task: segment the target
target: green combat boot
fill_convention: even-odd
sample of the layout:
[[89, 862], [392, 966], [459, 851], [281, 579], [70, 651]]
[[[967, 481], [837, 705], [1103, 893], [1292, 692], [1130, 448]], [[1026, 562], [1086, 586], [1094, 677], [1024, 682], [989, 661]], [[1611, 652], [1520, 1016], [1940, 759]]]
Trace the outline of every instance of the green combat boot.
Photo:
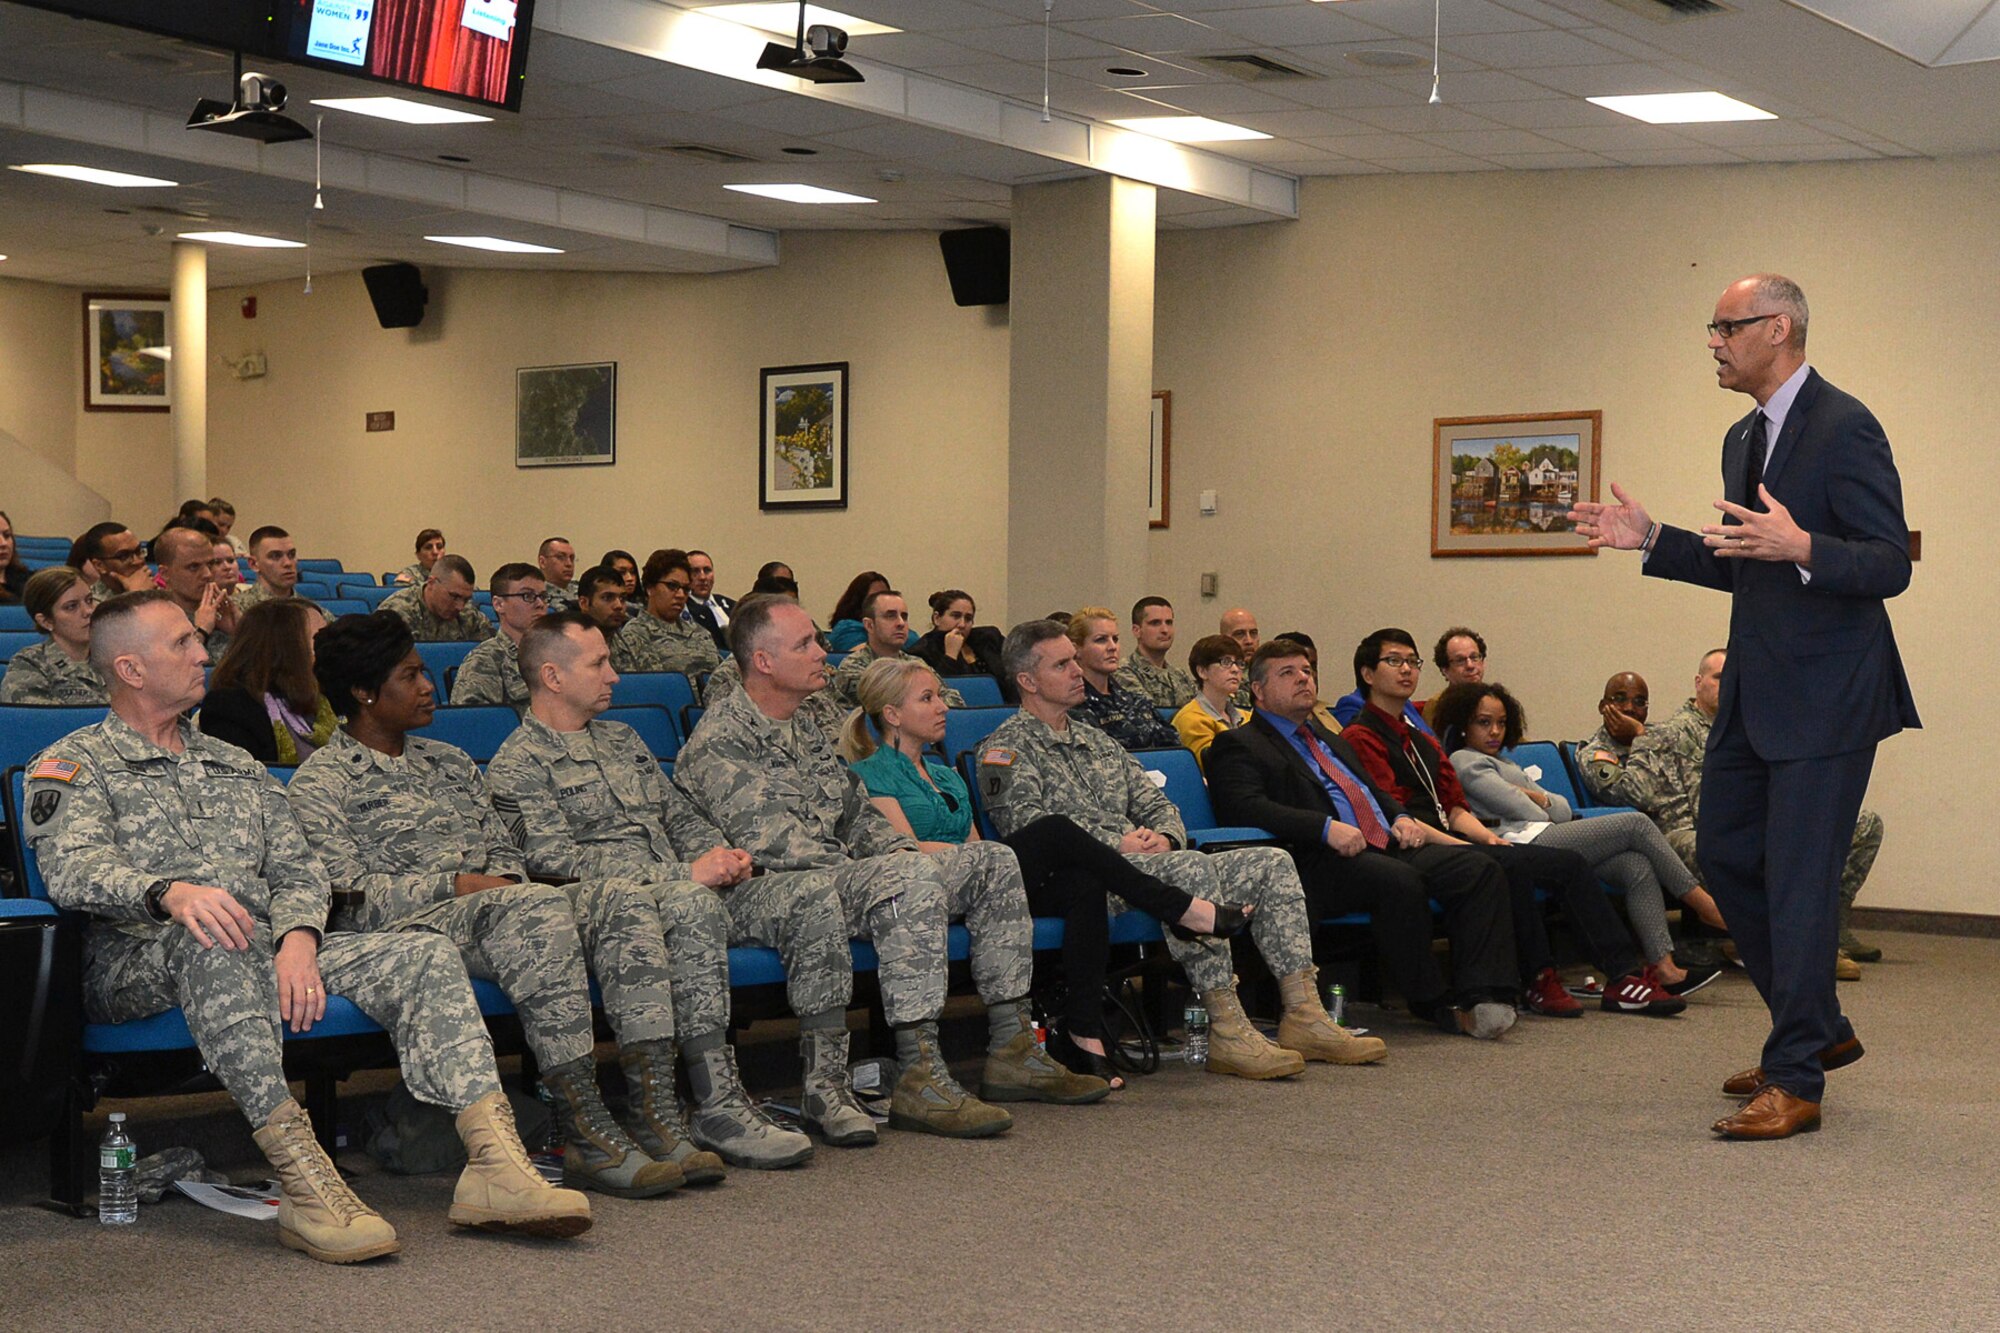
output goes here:
[[587, 1055], [546, 1072], [541, 1081], [553, 1097], [558, 1125], [564, 1139], [564, 1181], [619, 1198], [643, 1198], [659, 1196], [680, 1186], [684, 1179], [680, 1167], [671, 1161], [657, 1161], [645, 1153], [621, 1128], [599, 1096], [592, 1059]]
[[922, 1033], [915, 1058], [907, 1060], [892, 1096], [889, 1124], [894, 1128], [957, 1138], [987, 1137], [1007, 1131], [1014, 1123], [1006, 1111], [976, 1099], [955, 1081], [937, 1049], [935, 1032]]
[[719, 1182], [727, 1175], [722, 1160], [713, 1153], [700, 1149], [692, 1141], [679, 1105], [674, 1080], [674, 1052], [671, 1042], [635, 1042], [620, 1049], [619, 1062], [628, 1084], [627, 1109], [622, 1125], [644, 1153], [658, 1161], [670, 1161], [679, 1167], [686, 1184], [697, 1185]]
[[835, 1029], [810, 1029], [801, 1031], [801, 1058], [803, 1073], [802, 1109], [808, 1130], [820, 1135], [829, 1145], [840, 1147], [874, 1146], [879, 1139], [873, 1119], [859, 1104], [852, 1091], [848, 1072], [849, 1034], [843, 1027]]
[[1102, 1078], [1073, 1072], [1047, 1054], [1037, 1040], [1025, 1015], [1020, 1016], [1018, 1031], [1004, 1044], [988, 1051], [978, 1095], [986, 1102], [1034, 1101], [1067, 1105], [1094, 1103], [1108, 1096], [1111, 1085]]
[[779, 1169], [804, 1163], [814, 1155], [814, 1145], [805, 1134], [779, 1127], [757, 1109], [742, 1086], [735, 1066], [733, 1051], [727, 1044], [702, 1052], [688, 1068], [696, 1103], [690, 1130], [695, 1144], [716, 1153], [731, 1166], [754, 1169]]

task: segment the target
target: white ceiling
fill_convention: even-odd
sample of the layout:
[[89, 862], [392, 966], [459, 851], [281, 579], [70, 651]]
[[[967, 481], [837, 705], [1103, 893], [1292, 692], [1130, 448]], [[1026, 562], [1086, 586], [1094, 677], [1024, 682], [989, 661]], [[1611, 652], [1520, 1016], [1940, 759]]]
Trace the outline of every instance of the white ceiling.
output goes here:
[[[1427, 105], [1433, 0], [1055, 0], [1049, 35], [1052, 110], [1071, 123], [1181, 112], [1214, 116], [1272, 134], [1272, 140], [1210, 145], [1209, 155], [1262, 168], [1266, 177], [1932, 156], [2000, 150], [2000, 65], [1929, 67], [1843, 25], [1859, 0], [1776, 0], [1724, 0], [1724, 13], [1679, 19], [1656, 0], [1442, 0], [1441, 105]], [[901, 116], [709, 73], [564, 34], [591, 0], [545, 0], [521, 112], [484, 125], [414, 128], [327, 112], [323, 128], [328, 210], [314, 216], [313, 265], [327, 271], [392, 258], [455, 266], [707, 271], [772, 263], [782, 231], [825, 228], [924, 229], [1006, 221], [1014, 185], [1079, 174], [1078, 163]], [[81, 161], [180, 180], [178, 190], [114, 191], [0, 170], [0, 276], [119, 286], [164, 284], [168, 241], [197, 212], [219, 225], [303, 238], [311, 192], [313, 145], [253, 146], [178, 129], [196, 97], [230, 95], [229, 58], [151, 36], [0, 2], [0, 162]], [[1044, 0], [836, 0], [837, 8], [905, 31], [855, 39], [849, 56], [878, 77], [928, 80], [1041, 107]], [[1714, 88], [1776, 112], [1776, 121], [1707, 126], [1649, 127], [1583, 101], [1588, 95]], [[1284, 206], [1163, 189], [1163, 227], [1234, 225], [1285, 215]], [[789, 179], [866, 194], [881, 202], [852, 208], [793, 206], [729, 192], [724, 184]], [[214, 248], [210, 276], [217, 285], [295, 275], [305, 267], [301, 252]], [[438, 247], [423, 235], [480, 231], [562, 247], [563, 256], [509, 257]], [[297, 117], [311, 119], [307, 98], [384, 91], [345, 76], [280, 66]], [[1307, 78], [1242, 81], [1200, 58], [1252, 52], [1307, 71]], [[1988, 0], [1912, 0], [1889, 8], [1978, 10], [1931, 33], [1959, 45]], [[749, 159], [719, 164], [670, 151], [691, 143]], [[1418, 63], [1388, 71], [1358, 60], [1408, 52]], [[640, 0], [641, 8], [675, 16], [683, 6]]]

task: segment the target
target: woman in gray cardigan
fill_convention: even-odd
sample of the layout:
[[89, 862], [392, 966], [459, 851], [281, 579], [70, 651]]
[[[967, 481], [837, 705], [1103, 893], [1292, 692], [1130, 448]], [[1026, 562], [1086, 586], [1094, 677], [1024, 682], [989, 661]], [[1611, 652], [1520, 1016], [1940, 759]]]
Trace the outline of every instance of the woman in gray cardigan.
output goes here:
[[1577, 851], [1601, 878], [1622, 888], [1633, 928], [1661, 987], [1680, 996], [1706, 985], [1720, 970], [1714, 967], [1684, 969], [1675, 963], [1664, 909], [1667, 894], [1706, 923], [1721, 929], [1723, 921], [1711, 895], [1697, 884], [1652, 821], [1641, 812], [1626, 811], [1579, 819], [1562, 795], [1545, 790], [1503, 752], [1521, 741], [1526, 721], [1520, 703], [1501, 685], [1483, 683], [1453, 686], [1435, 703], [1434, 725], [1446, 745], [1455, 747], [1451, 757], [1471, 811], [1505, 838]]

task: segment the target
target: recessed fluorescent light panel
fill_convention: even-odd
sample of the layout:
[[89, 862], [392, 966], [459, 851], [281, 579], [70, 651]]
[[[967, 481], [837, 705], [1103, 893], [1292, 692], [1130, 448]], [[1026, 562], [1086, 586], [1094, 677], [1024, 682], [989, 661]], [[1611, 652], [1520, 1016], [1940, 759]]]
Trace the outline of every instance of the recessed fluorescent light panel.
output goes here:
[[874, 198], [803, 184], [732, 184], [724, 187], [730, 190], [792, 203], [809, 204], [868, 204], [880, 202]]
[[456, 124], [490, 122], [493, 117], [452, 109], [444, 108], [393, 96], [312, 99], [311, 105], [414, 125]]
[[1714, 91], [1685, 93], [1588, 97], [1589, 102], [1650, 124], [1684, 124], [1750, 121], [1776, 119], [1775, 114]]
[[42, 164], [13, 165], [10, 169], [18, 171], [119, 188], [152, 188], [175, 187], [178, 183], [170, 180], [70, 164]]
[[566, 251], [551, 247], [487, 236], [465, 236], [431, 235], [424, 238], [429, 241], [499, 253], [528, 254], [562, 254]]
[[[782, 1], [777, 3], [738, 3], [704, 6], [696, 11], [770, 33], [796, 36], [800, 6]], [[901, 29], [873, 22], [816, 5], [807, 4], [805, 19], [807, 25], [829, 25], [842, 29], [852, 38], [874, 35], [900, 33]]]
[[1271, 135], [1243, 127], [1199, 116], [1161, 116], [1115, 119], [1109, 123], [1141, 133], [1175, 142], [1198, 143], [1270, 139]]
[[304, 243], [280, 238], [232, 231], [205, 231], [179, 233], [179, 239], [216, 244], [223, 244], [251, 248], [305, 248]]

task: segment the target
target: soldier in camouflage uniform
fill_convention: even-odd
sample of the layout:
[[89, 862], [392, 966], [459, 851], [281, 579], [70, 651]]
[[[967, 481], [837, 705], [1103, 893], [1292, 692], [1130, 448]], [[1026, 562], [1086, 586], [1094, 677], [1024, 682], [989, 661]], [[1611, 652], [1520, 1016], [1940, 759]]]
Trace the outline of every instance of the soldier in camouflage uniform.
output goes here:
[[402, 589], [382, 601], [378, 609], [396, 614], [406, 623], [418, 643], [482, 641], [495, 635], [494, 624], [474, 607], [474, 576], [470, 564], [461, 556], [448, 553], [438, 559], [425, 583]]
[[[657, 761], [631, 727], [600, 719], [616, 679], [601, 631], [581, 610], [544, 618], [524, 638], [520, 657], [531, 691], [531, 710], [488, 767], [492, 805], [525, 849], [526, 868], [534, 875], [563, 879], [606, 879], [641, 886], [652, 901], [670, 953], [675, 1020], [696, 1101], [691, 1128], [693, 1140], [737, 1167], [780, 1168], [808, 1160], [814, 1148], [805, 1135], [777, 1127], [753, 1107], [742, 1087], [726, 1036], [729, 1008], [728, 943], [733, 927], [717, 891], [749, 877], [750, 858], [731, 848], [671, 791]], [[841, 1021], [852, 973], [841, 971], [835, 984], [823, 978], [822, 986], [839, 985], [838, 997], [813, 999], [813, 1012]], [[649, 1098], [672, 1106], [672, 1067], [670, 1055], [649, 1062], [646, 1072], [657, 1081]], [[620, 1056], [632, 1077], [633, 1060]]]
[[[858, 688], [861, 674], [876, 660], [896, 660], [911, 656], [904, 648], [909, 636], [909, 617], [905, 599], [895, 591], [881, 591], [870, 595], [864, 602], [861, 613], [861, 623], [868, 637], [864, 644], [850, 652], [833, 673], [827, 689], [845, 711], [858, 706]], [[941, 696], [950, 707], [963, 709], [966, 705], [961, 693], [940, 681]], [[836, 728], [822, 728], [830, 735], [838, 734]]]
[[1116, 622], [1107, 608], [1085, 606], [1071, 615], [1067, 628], [1084, 683], [1083, 699], [1073, 708], [1073, 719], [1089, 722], [1126, 749], [1173, 748], [1182, 744], [1175, 726], [1160, 717], [1149, 696], [1124, 689], [1114, 678], [1122, 656]]
[[[1029, 1026], [1026, 1000], [1032, 974], [1032, 928], [1018, 864], [1011, 849], [996, 843], [974, 843], [927, 855], [870, 803], [860, 782], [839, 763], [833, 744], [801, 707], [824, 684], [824, 658], [810, 618], [788, 597], [747, 598], [731, 615], [735, 658], [752, 674], [745, 686], [709, 712], [676, 766], [676, 781], [732, 842], [794, 886], [832, 886], [844, 907], [848, 933], [875, 942], [885, 1017], [894, 1030], [902, 1073], [892, 1097], [892, 1126], [965, 1138], [1002, 1132], [1013, 1123], [991, 1100], [1096, 1101], [1110, 1092], [1104, 1080], [1072, 1074], [1040, 1053]], [[979, 1100], [956, 1084], [938, 1051], [937, 1020], [946, 998], [948, 921], [962, 916], [971, 936], [971, 973], [989, 1016], [989, 1050]]]
[[406, 1084], [419, 1099], [453, 1110], [470, 1158], [449, 1214], [460, 1225], [574, 1236], [589, 1226], [589, 1204], [578, 1193], [548, 1188], [527, 1160], [498, 1080], [492, 1049], [458, 952], [439, 936], [325, 934], [329, 886], [275, 782], [246, 752], [194, 730], [181, 716], [204, 696], [206, 655], [184, 613], [162, 591], [128, 594], [98, 609], [93, 627], [94, 663], [110, 684], [111, 716], [50, 746], [27, 773], [27, 841], [40, 859], [55, 903], [93, 917], [85, 945], [84, 1005], [92, 1022], [123, 1023], [180, 1006], [205, 1062], [241, 1107], [281, 1181], [280, 1241], [325, 1262], [354, 1262], [397, 1251], [394, 1230], [353, 1195], [318, 1143], [306, 1114], [290, 1096], [282, 1064], [281, 1023], [303, 1033], [324, 1016], [327, 992], [340, 993], [389, 1031], [401, 1055]]
[[296, 545], [288, 532], [273, 525], [266, 525], [254, 530], [249, 540], [250, 559], [258, 577], [252, 584], [237, 587], [233, 595], [240, 611], [246, 611], [263, 600], [294, 596], [299, 577]]
[[22, 601], [37, 627], [50, 637], [15, 654], [11, 661], [0, 666], [0, 704], [50, 706], [102, 705], [107, 699], [105, 684], [88, 663], [89, 632], [94, 605], [89, 585], [75, 569], [60, 565], [31, 575], [23, 589]]
[[539, 543], [537, 557], [539, 571], [546, 585], [549, 613], [558, 613], [576, 604], [578, 593], [576, 581], [576, 557], [573, 545], [563, 537], [548, 537]]
[[1623, 764], [1634, 741], [1645, 733], [1650, 703], [1649, 688], [1644, 678], [1634, 672], [1620, 672], [1608, 679], [1598, 708], [1604, 723], [1587, 739], [1577, 744], [1577, 758], [1588, 793], [1601, 804], [1631, 804], [1618, 792], [1624, 778]]
[[645, 611], [629, 620], [618, 632], [612, 644], [612, 666], [620, 673], [678, 672], [693, 676], [714, 670], [721, 659], [712, 636], [699, 625], [681, 619], [688, 598], [692, 577], [686, 552], [670, 548], [653, 552], [642, 571], [641, 582], [647, 600]]
[[[1695, 693], [1669, 719], [1650, 725], [1632, 745], [1622, 767], [1622, 777], [1615, 789], [1623, 800], [1650, 815], [1691, 871], [1701, 875], [1696, 859], [1696, 829], [1700, 806], [1703, 762], [1717, 704], [1726, 651], [1718, 648], [1703, 657], [1695, 682]], [[1881, 951], [1858, 940], [1850, 926], [1850, 910], [1879, 853], [1885, 827], [1878, 813], [1864, 809], [1859, 814], [1840, 881], [1839, 954], [1853, 962], [1880, 960]], [[1845, 969], [1843, 979], [1858, 978], [1858, 969]]]
[[647, 1097], [634, 1097], [634, 1120], [662, 1153], [646, 1150], [614, 1120], [597, 1093], [586, 958], [602, 989], [605, 1011], [620, 1045], [671, 1071], [674, 1024], [668, 954], [652, 899], [636, 881], [582, 880], [561, 887], [530, 882], [519, 850], [487, 800], [484, 779], [463, 750], [408, 733], [433, 719], [433, 691], [407, 630], [393, 615], [345, 616], [317, 636], [314, 668], [322, 693], [346, 724], [298, 769], [286, 798], [334, 884], [334, 925], [343, 930], [432, 932], [457, 945], [471, 974], [496, 981], [513, 1002], [566, 1138], [566, 1171], [587, 1187], [628, 1199], [658, 1196], [684, 1183], [720, 1179], [721, 1162], [687, 1144], [676, 1113], [649, 1120]]
[[1228, 942], [1213, 938], [1167, 939], [1167, 948], [1202, 997], [1211, 1017], [1210, 1071], [1256, 1079], [1285, 1077], [1302, 1071], [1305, 1057], [1350, 1064], [1358, 1038], [1330, 1020], [1319, 1000], [1303, 891], [1290, 855], [1278, 848], [1246, 848], [1210, 855], [1187, 849], [1187, 830], [1176, 808], [1133, 757], [1095, 727], [1073, 725], [1068, 714], [1082, 697], [1083, 675], [1064, 627], [1049, 620], [1015, 626], [1008, 636], [1004, 660], [1021, 693], [1022, 710], [978, 746], [980, 790], [995, 828], [1004, 836], [1050, 814], [1063, 814], [1108, 845], [1115, 845], [1144, 870], [1197, 897], [1252, 907], [1251, 934], [1270, 969], [1280, 979], [1285, 1008], [1276, 1046], [1250, 1025], [1237, 998]]
[[1111, 677], [1116, 687], [1147, 697], [1154, 708], [1181, 709], [1199, 692], [1198, 684], [1188, 669], [1170, 662], [1167, 657], [1175, 639], [1174, 607], [1164, 598], [1148, 595], [1133, 605], [1131, 626], [1135, 644], [1134, 652]]
[[[848, 711], [832, 693], [830, 673], [826, 673], [829, 683], [807, 696], [801, 706], [805, 713], [822, 732], [829, 736], [837, 735]], [[702, 699], [705, 712], [715, 710], [723, 702], [743, 689], [740, 660], [733, 656], [723, 661], [710, 675], [703, 688]]]
[[529, 701], [528, 689], [518, 666], [518, 645], [532, 623], [547, 611], [548, 601], [545, 583], [535, 566], [518, 561], [501, 566], [492, 576], [489, 583], [500, 631], [471, 650], [460, 663], [449, 687], [450, 701], [453, 706], [504, 705], [525, 716]]

